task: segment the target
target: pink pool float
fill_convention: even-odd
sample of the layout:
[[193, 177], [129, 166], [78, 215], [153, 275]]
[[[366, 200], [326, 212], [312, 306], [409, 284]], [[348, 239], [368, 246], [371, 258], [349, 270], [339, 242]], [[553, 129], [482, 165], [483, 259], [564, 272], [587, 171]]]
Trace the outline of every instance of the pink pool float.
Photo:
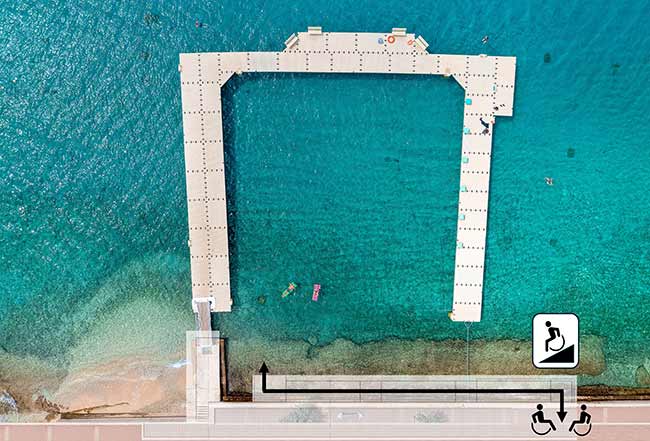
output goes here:
[[319, 284], [315, 284], [313, 285], [313, 289], [312, 300], [314, 301], [318, 301], [321, 285]]

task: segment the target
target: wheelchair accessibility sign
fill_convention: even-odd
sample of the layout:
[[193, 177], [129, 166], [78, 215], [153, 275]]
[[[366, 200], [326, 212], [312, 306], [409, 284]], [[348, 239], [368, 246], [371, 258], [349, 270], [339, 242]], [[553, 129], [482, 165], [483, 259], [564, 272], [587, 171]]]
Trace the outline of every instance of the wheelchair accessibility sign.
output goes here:
[[579, 320], [575, 314], [547, 314], [543, 313], [533, 316], [533, 348], [532, 353], [534, 366], [541, 369], [569, 369], [576, 368], [579, 363]]

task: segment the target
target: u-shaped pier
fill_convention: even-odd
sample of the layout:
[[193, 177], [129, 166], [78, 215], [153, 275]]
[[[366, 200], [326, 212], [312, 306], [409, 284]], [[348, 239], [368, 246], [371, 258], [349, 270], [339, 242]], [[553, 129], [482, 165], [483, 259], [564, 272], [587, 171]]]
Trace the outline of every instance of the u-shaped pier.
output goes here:
[[455, 321], [472, 322], [480, 321], [481, 317], [492, 139], [496, 117], [513, 115], [516, 58], [484, 55], [448, 55], [428, 53], [429, 45], [423, 37], [408, 32], [403, 28], [394, 28], [388, 33], [358, 33], [324, 32], [318, 27], [310, 27], [307, 32], [292, 34], [285, 42], [284, 50], [277, 52], [229, 52], [181, 54], [179, 68], [181, 80], [183, 119], [193, 303], [195, 312], [204, 318], [200, 321], [202, 329], [209, 329], [209, 312], [226, 312], [231, 310], [227, 217], [222, 123], [221, 88], [233, 75], [246, 72], [356, 73], [441, 75], [455, 79], [465, 91], [464, 120], [461, 161], [453, 302], [450, 318]]

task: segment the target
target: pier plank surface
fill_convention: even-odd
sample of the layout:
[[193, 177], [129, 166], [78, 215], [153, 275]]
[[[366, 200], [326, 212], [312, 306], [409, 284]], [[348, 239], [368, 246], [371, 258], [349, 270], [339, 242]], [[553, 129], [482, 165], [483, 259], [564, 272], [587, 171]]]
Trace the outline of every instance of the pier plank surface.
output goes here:
[[221, 87], [234, 75], [246, 72], [290, 72], [442, 75], [455, 79], [465, 91], [465, 99], [462, 141], [455, 271], [451, 320], [468, 322], [481, 321], [481, 315], [492, 140], [496, 116], [513, 116], [516, 58], [484, 55], [450, 55], [429, 53], [417, 40], [415, 34], [321, 32], [292, 34], [286, 41], [284, 50], [277, 52], [190, 53], [180, 55], [180, 64], [184, 135], [193, 299], [208, 300], [213, 311], [224, 312], [231, 310], [231, 303], [221, 105]]

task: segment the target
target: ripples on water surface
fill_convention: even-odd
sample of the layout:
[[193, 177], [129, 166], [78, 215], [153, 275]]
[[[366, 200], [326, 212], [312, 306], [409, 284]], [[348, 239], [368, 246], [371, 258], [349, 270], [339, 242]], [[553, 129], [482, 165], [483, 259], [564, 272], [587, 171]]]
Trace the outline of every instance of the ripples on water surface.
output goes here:
[[[611, 370], [602, 380], [611, 383], [630, 383], [635, 368], [648, 358], [649, 198], [645, 187], [650, 178], [647, 115], [650, 39], [644, 29], [650, 14], [648, 2], [621, 2], [571, 6], [565, 2], [442, 2], [309, 2], [246, 4], [239, 2], [133, 2], [116, 6], [92, 2], [4, 3], [0, 7], [0, 101], [0, 218], [2, 222], [0, 257], [0, 342], [10, 353], [35, 355], [65, 362], [103, 350], [144, 346], [177, 347], [193, 322], [189, 310], [190, 293], [178, 63], [178, 52], [279, 49], [287, 35], [316, 23], [331, 31], [382, 31], [401, 24], [427, 38], [432, 52], [516, 55], [518, 60], [515, 118], [499, 118], [495, 134], [483, 322], [472, 327], [475, 338], [529, 338], [531, 315], [541, 311], [575, 311], [582, 319], [582, 332], [606, 337], [605, 350]], [[274, 339], [308, 339], [321, 345], [340, 337], [362, 342], [386, 338], [463, 338], [465, 327], [447, 320], [453, 277], [454, 236], [462, 118], [462, 91], [453, 81], [437, 77], [249, 75], [232, 80], [225, 88], [225, 124], [235, 312], [218, 320], [222, 332], [233, 339], [267, 333]], [[290, 280], [300, 283], [299, 297], [282, 302], [278, 295]], [[147, 338], [133, 338], [133, 324], [150, 315]], [[311, 283], [322, 284], [322, 300], [315, 305], [308, 300]], [[554, 177], [554, 187], [544, 185], [544, 176]], [[491, 35], [488, 46], [480, 44], [483, 34]], [[197, 19], [208, 25], [197, 30]]]

